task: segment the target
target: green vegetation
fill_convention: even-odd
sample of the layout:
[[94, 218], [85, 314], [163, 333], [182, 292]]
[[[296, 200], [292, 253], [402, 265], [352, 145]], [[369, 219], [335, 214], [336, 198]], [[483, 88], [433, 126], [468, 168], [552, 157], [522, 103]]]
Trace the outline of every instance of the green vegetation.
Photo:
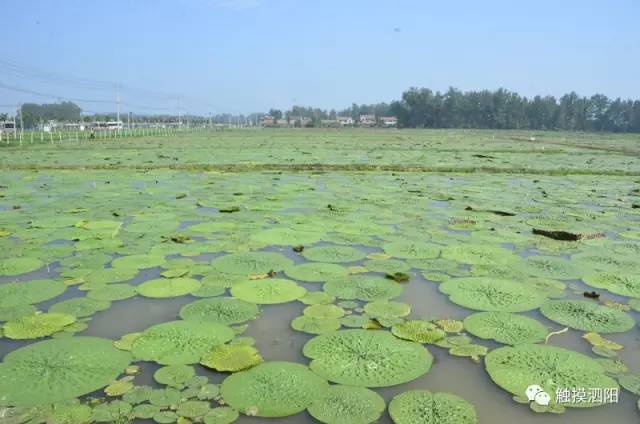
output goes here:
[[[0, 414], [12, 422], [78, 423], [131, 421], [228, 423], [266, 417], [334, 423], [491, 421], [491, 413], [529, 414], [528, 406], [511, 405], [510, 395], [521, 401], [528, 384], [538, 384], [553, 396], [558, 387], [622, 388], [638, 393], [635, 329], [639, 309], [640, 191], [640, 137], [621, 134], [460, 130], [278, 130], [264, 129], [78, 142], [71, 140], [46, 144], [2, 145], [0, 160], [0, 350], [7, 352], [0, 365]], [[636, 411], [623, 396], [620, 404], [601, 409], [622, 423]], [[564, 412], [560, 404], [537, 412]], [[572, 419], [589, 420], [573, 411], [565, 411]], [[560, 232], [581, 237], [553, 239]], [[487, 387], [510, 393], [501, 397]], [[544, 422], [544, 417], [528, 415], [530, 420]]]

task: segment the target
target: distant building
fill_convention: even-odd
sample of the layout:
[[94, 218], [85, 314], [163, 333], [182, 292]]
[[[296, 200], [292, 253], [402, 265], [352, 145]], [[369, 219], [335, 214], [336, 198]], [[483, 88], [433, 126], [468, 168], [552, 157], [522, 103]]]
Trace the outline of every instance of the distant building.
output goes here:
[[397, 117], [393, 116], [388, 116], [386, 117], [380, 117], [380, 126], [385, 127], [397, 127], [398, 123], [398, 121]]
[[270, 127], [275, 126], [275, 124], [276, 122], [274, 117], [269, 115], [264, 115], [260, 120], [261, 125], [265, 127]]
[[341, 127], [349, 126], [353, 126], [354, 125], [354, 121], [352, 117], [348, 116], [350, 117], [337, 117], [337, 120]]
[[16, 127], [14, 122], [2, 121], [0, 121], [0, 134], [15, 133], [16, 133]]
[[324, 119], [326, 120], [321, 120], [321, 126], [323, 127], [338, 128], [341, 126], [340, 122], [336, 119], [337, 120], [328, 119]]
[[375, 115], [360, 115], [359, 120], [359, 125], [363, 127], [371, 127], [376, 126], [377, 123]]

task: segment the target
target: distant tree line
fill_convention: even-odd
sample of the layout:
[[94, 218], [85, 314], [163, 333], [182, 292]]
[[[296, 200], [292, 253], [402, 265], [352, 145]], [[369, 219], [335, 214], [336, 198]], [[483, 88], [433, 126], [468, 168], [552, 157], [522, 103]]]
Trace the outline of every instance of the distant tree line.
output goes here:
[[[640, 132], [640, 100], [611, 99], [600, 93], [587, 98], [572, 92], [558, 98], [551, 96], [538, 96], [528, 98], [506, 89], [461, 92], [453, 87], [445, 92], [433, 91], [427, 88], [411, 88], [402, 94], [401, 100], [391, 102], [366, 105], [353, 104], [348, 108], [339, 111], [303, 106], [294, 106], [289, 110], [270, 109], [267, 114], [277, 119], [296, 120], [305, 119], [305, 126], [320, 126], [324, 120], [334, 120], [339, 116], [351, 116], [356, 122], [361, 115], [397, 116], [400, 128], [464, 128], [552, 130], [624, 132]], [[48, 121], [72, 122], [115, 119], [115, 114], [81, 115], [82, 109], [73, 102], [45, 104], [26, 103], [22, 105], [22, 114], [26, 129]], [[257, 123], [265, 113], [254, 113], [247, 115], [220, 114], [213, 116], [183, 115], [182, 120], [198, 124], [216, 123], [250, 125]], [[178, 118], [175, 114], [157, 115], [132, 115], [122, 112], [119, 118], [126, 123], [129, 118], [136, 122], [176, 122]]]
[[628, 132], [640, 132], [640, 101], [636, 100], [609, 99], [606, 95], [598, 94], [588, 97], [582, 97], [573, 92], [564, 95], [558, 99], [552, 96], [538, 96], [528, 98], [504, 89], [462, 92], [453, 88], [444, 93], [424, 88], [412, 88], [404, 92], [400, 101], [392, 102], [389, 108], [389, 113], [398, 117], [400, 126], [414, 128], [474, 128], [552, 130]]
[[46, 122], [53, 120], [67, 122], [72, 122], [79, 121], [81, 117], [81, 109], [79, 106], [72, 102], [65, 101], [60, 103], [42, 104], [26, 103], [21, 106], [21, 113], [25, 128], [32, 128], [36, 126], [40, 123]]

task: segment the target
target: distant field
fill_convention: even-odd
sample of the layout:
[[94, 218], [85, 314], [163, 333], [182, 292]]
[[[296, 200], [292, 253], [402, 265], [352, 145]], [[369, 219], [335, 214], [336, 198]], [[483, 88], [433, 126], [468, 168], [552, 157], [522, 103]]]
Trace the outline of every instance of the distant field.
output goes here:
[[[246, 130], [104, 140], [11, 144], [0, 147], [0, 421], [13, 423], [188, 422], [255, 424], [370, 423], [445, 423], [440, 419], [425, 421], [425, 414], [456, 424], [589, 424], [637, 422], [640, 390], [640, 345], [636, 323], [640, 315], [640, 135], [443, 130], [289, 130]], [[578, 405], [558, 401], [557, 390], [586, 388], [617, 393], [616, 402], [593, 399]], [[547, 407], [526, 403], [528, 386], [539, 385], [553, 400]]]
[[165, 168], [240, 171], [253, 170], [378, 170], [393, 170], [457, 172], [507, 172], [520, 173], [640, 175], [640, 135], [514, 131], [470, 130], [309, 130], [289, 129], [285, 130], [264, 129], [172, 135], [168, 136], [103, 140], [66, 140], [59, 142], [1, 146], [0, 167], [4, 169], [40, 168], [47, 169], [85, 167], [103, 169], [136, 168]]

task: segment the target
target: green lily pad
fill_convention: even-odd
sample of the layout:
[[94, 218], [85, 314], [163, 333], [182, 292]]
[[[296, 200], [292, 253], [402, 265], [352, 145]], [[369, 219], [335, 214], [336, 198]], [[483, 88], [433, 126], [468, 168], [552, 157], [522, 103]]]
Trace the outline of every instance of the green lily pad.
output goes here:
[[407, 316], [411, 311], [411, 307], [409, 304], [397, 302], [392, 302], [384, 300], [380, 300], [371, 302], [364, 305], [364, 312], [371, 316], [378, 318], [395, 318]]
[[92, 412], [92, 420], [101, 423], [114, 423], [123, 421], [128, 419], [129, 415], [133, 408], [132, 405], [121, 400], [114, 400], [114, 401], [97, 405]]
[[351, 300], [356, 299], [366, 301], [372, 301], [390, 299], [398, 296], [403, 292], [403, 287], [393, 281], [380, 277], [376, 277], [359, 275], [355, 275], [340, 279], [329, 281], [323, 285], [324, 292], [342, 299]]
[[22, 316], [6, 323], [2, 328], [5, 337], [13, 339], [33, 339], [45, 337], [53, 334], [62, 330], [67, 326], [75, 322], [76, 318], [72, 315], [57, 313], [37, 313], [34, 314]]
[[530, 256], [525, 259], [524, 264], [523, 271], [533, 276], [558, 279], [564, 280], [580, 278], [584, 273], [584, 267], [576, 265], [569, 260], [557, 257], [549, 256]]
[[203, 401], [190, 400], [179, 403], [176, 412], [180, 417], [191, 418], [193, 419], [202, 417], [209, 412], [210, 408], [209, 402]]
[[136, 254], [132, 255], [124, 256], [115, 259], [111, 262], [112, 267], [132, 270], [136, 270], [157, 267], [162, 265], [165, 261], [164, 256], [143, 254]]
[[229, 344], [214, 347], [203, 355], [200, 363], [205, 366], [216, 370], [222, 372], [228, 371], [233, 372], [241, 371], [258, 365], [264, 361], [257, 349], [250, 345], [238, 344]]
[[138, 293], [143, 296], [153, 298], [164, 298], [184, 296], [201, 288], [201, 283], [197, 280], [189, 278], [181, 278], [167, 279], [161, 278], [147, 281], [138, 286], [137, 289]]
[[259, 308], [255, 304], [228, 297], [223, 297], [219, 298], [207, 299], [200, 300], [187, 304], [181, 309], [179, 314], [182, 319], [189, 320], [216, 322], [227, 325], [241, 323], [255, 318], [259, 313]]
[[219, 407], [211, 409], [205, 416], [203, 420], [204, 424], [231, 424], [236, 421], [239, 417], [239, 413], [235, 409], [228, 407]]
[[195, 369], [191, 366], [180, 364], [175, 365], [170, 365], [159, 368], [153, 375], [155, 381], [162, 384], [172, 387], [180, 388], [195, 375]]
[[313, 292], [309, 291], [301, 298], [297, 300], [307, 305], [328, 304], [333, 303], [336, 299], [335, 297], [323, 291], [315, 291]]
[[369, 387], [382, 387], [395, 385], [414, 380], [429, 371], [433, 358], [426, 348], [417, 343], [401, 340], [385, 331], [374, 331], [351, 329], [317, 336], [306, 343], [303, 349], [303, 354], [311, 359], [310, 368], [317, 374], [339, 384]]
[[238, 253], [222, 256], [215, 259], [211, 262], [212, 267], [218, 271], [226, 274], [237, 275], [265, 274], [271, 271], [280, 271], [293, 265], [293, 261], [286, 257], [277, 253], [269, 252], [247, 252], [245, 253]]
[[270, 304], [285, 303], [293, 301], [302, 297], [306, 294], [306, 290], [294, 282], [289, 280], [272, 278], [263, 280], [250, 280], [234, 285], [231, 289], [231, 294], [238, 299], [248, 302], [258, 304]]
[[93, 289], [88, 292], [87, 297], [93, 299], [101, 301], [108, 301], [123, 300], [135, 296], [137, 293], [136, 288], [128, 284], [112, 284], [99, 288]]
[[344, 267], [338, 264], [330, 263], [313, 262], [311, 263], [305, 263], [287, 268], [284, 271], [287, 276], [293, 279], [308, 282], [324, 282], [333, 279], [348, 276], [348, 270]]
[[304, 410], [316, 399], [322, 396], [328, 388], [327, 382], [309, 370], [305, 365], [289, 362], [267, 362], [248, 370], [232, 374], [223, 381], [221, 388], [221, 393], [225, 401], [233, 408], [243, 413], [263, 417], [282, 417], [296, 414]]
[[492, 265], [516, 263], [520, 260], [512, 251], [505, 248], [481, 245], [463, 244], [457, 244], [455, 245], [447, 246], [442, 249], [442, 257], [456, 262], [474, 265]]
[[543, 304], [540, 308], [540, 312], [547, 318], [560, 324], [576, 329], [601, 333], [609, 333], [624, 332], [629, 330], [635, 326], [635, 321], [632, 316], [625, 312], [597, 304], [591, 301], [584, 300], [554, 300]]
[[43, 341], [19, 348], [6, 355], [0, 366], [0, 405], [31, 406], [62, 401], [90, 393], [107, 385], [123, 372], [131, 360], [131, 354], [114, 348], [111, 340], [92, 337], [70, 337]]
[[85, 297], [83, 298], [72, 298], [56, 303], [49, 308], [49, 312], [62, 313], [66, 313], [74, 316], [78, 318], [83, 318], [91, 316], [100, 311], [106, 310], [110, 307], [111, 303], [107, 301], [97, 300]]
[[420, 320], [411, 320], [405, 322], [393, 325], [391, 331], [393, 335], [401, 339], [422, 343], [427, 343], [432, 344], [446, 337], [445, 331], [439, 328], [432, 322]]
[[28, 273], [36, 270], [44, 266], [44, 263], [40, 260], [36, 258], [22, 257], [18, 257], [16, 258], [0, 259], [0, 276], [13, 276]]
[[0, 307], [4, 308], [37, 303], [56, 297], [65, 291], [67, 287], [62, 281], [48, 280], [33, 280], [25, 282], [4, 283], [0, 284]]
[[306, 307], [303, 311], [303, 315], [314, 318], [340, 318], [344, 316], [345, 312], [342, 308], [336, 305], [314, 305]]
[[413, 390], [399, 394], [392, 399], [389, 405], [389, 413], [392, 419], [395, 424], [473, 424], [478, 423], [474, 406], [460, 397], [447, 393], [436, 393], [424, 390]]
[[310, 261], [318, 262], [339, 263], [353, 262], [361, 260], [366, 257], [366, 253], [352, 247], [346, 246], [322, 246], [305, 249], [301, 254]]
[[323, 334], [335, 331], [341, 327], [341, 321], [337, 318], [318, 318], [307, 316], [299, 316], [292, 320], [291, 326], [294, 330], [312, 334]]
[[2, 308], [0, 308], [0, 321], [9, 321], [20, 317], [26, 315], [32, 314], [37, 311], [36, 307], [27, 303], [26, 305], [19, 305]]
[[464, 321], [464, 326], [469, 333], [483, 339], [491, 339], [500, 343], [512, 345], [536, 343], [544, 341], [548, 333], [547, 328], [539, 322], [531, 318], [506, 312], [480, 312], [469, 315]]
[[396, 242], [388, 243], [383, 246], [384, 251], [392, 257], [411, 259], [430, 259], [437, 258], [440, 254], [441, 247], [435, 244], [412, 241], [400, 241]]
[[624, 296], [636, 298], [640, 298], [640, 277], [636, 274], [626, 274], [614, 272], [607, 273], [603, 273], [591, 274], [584, 277], [583, 281], [590, 286], [597, 288], [606, 289], [612, 293]]
[[132, 352], [135, 357], [144, 360], [152, 360], [164, 365], [190, 364], [197, 363], [200, 359], [211, 347], [225, 343], [234, 337], [233, 330], [226, 326], [218, 323], [194, 321], [173, 321], [152, 326], [135, 339], [132, 346]]
[[[501, 387], [516, 396], [523, 396], [530, 385], [535, 384], [539, 385], [546, 393], [555, 394], [558, 389], [584, 388], [605, 389], [617, 388], [619, 384], [605, 374], [605, 369], [595, 360], [577, 352], [558, 347], [546, 345], [519, 345], [514, 347], [504, 347], [493, 350], [485, 357], [485, 367], [492, 380]], [[601, 405], [587, 400], [585, 402], [565, 403], [564, 407], [590, 407]], [[555, 396], [550, 400], [555, 404]]]
[[362, 387], [358, 387], [338, 385], [331, 385], [323, 396], [315, 400], [307, 409], [311, 416], [323, 423], [340, 424], [368, 424], [374, 422], [380, 418], [386, 407], [384, 400], [380, 395], [369, 389]]
[[438, 286], [440, 291], [450, 296], [450, 300], [455, 303], [471, 309], [486, 311], [519, 312], [530, 310], [539, 307], [546, 299], [545, 295], [526, 285], [507, 280], [492, 279], [483, 277], [473, 277], [471, 278], [458, 278], [445, 281]]

